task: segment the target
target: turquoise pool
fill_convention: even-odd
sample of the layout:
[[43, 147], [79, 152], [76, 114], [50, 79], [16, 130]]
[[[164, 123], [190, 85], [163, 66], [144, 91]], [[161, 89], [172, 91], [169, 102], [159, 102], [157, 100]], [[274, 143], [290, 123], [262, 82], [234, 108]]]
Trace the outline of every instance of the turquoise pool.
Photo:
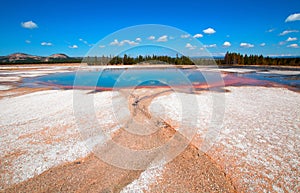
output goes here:
[[195, 68], [181, 69], [183, 68], [106, 68], [108, 69], [85, 70], [76, 72], [58, 73], [32, 78], [27, 78], [23, 79], [22, 86], [33, 87], [41, 87], [48, 86], [60, 88], [82, 88], [103, 90], [107, 90], [130, 87], [161, 87], [166, 86], [170, 87], [181, 86], [192, 86], [195, 88], [206, 88], [205, 85], [223, 86], [226, 85], [241, 86], [245, 85], [260, 86], [269, 86], [280, 85], [290, 87], [295, 90], [300, 90], [300, 75], [281, 75], [277, 74], [253, 72], [247, 73], [223, 73], [223, 75], [217, 72], [211, 71], [201, 71]]

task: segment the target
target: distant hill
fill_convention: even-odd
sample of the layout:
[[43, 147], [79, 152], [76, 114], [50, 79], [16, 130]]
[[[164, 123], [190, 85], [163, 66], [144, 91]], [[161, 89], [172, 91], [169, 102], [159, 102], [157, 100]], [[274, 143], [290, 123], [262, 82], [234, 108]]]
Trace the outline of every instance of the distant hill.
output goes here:
[[63, 59], [71, 58], [65, 54], [60, 53], [58, 54], [53, 54], [46, 58], [51, 58], [58, 59], [56, 58]]
[[60, 54], [53, 54], [45, 58], [44, 59], [45, 62], [58, 61], [67, 61], [72, 58], [70, 58], [70, 57], [65, 54], [64, 54], [58, 53]]
[[31, 55], [23, 53], [16, 53], [5, 56], [0, 56], [0, 64], [18, 64], [45, 63], [74, 63], [81, 62], [82, 60], [82, 58], [78, 57], [69, 57], [68, 55], [60, 53], [54, 54], [51, 55], [47, 57]]
[[0, 58], [1, 63], [12, 63], [19, 62], [36, 61], [40, 61], [41, 59], [41, 57], [37, 56], [35, 56], [23, 53], [16, 53], [6, 56], [4, 56]]

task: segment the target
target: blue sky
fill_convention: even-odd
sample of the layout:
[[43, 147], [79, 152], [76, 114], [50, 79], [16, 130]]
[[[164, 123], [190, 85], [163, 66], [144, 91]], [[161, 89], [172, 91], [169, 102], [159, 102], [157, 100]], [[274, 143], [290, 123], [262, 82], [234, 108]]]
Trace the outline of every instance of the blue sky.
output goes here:
[[[140, 1], [136, 0], [122, 1], [111, 0], [107, 1], [86, 0], [68, 1], [31, 0], [27, 1], [5, 0], [1, 2], [0, 23], [1, 27], [0, 46], [0, 55], [6, 55], [17, 52], [22, 52], [30, 54], [47, 56], [56, 53], [64, 53], [71, 56], [83, 56], [96, 45], [104, 49], [116, 46], [132, 46], [151, 40], [150, 36], [154, 36], [153, 42], [157, 42], [161, 38], [167, 41], [160, 41], [171, 44], [176, 39], [186, 39], [186, 43], [182, 47], [188, 50], [193, 50], [193, 54], [197, 55], [196, 50], [206, 49], [214, 55], [223, 55], [226, 51], [239, 52], [245, 54], [260, 54], [274, 56], [300, 56], [300, 0], [294, 0], [214, 0], [208, 1], [196, 0], [174, 1], [151, 0]], [[128, 27], [143, 24], [160, 24], [175, 27], [186, 32], [174, 38], [166, 32], [160, 35], [159, 30], [154, 30], [152, 34], [126, 34], [130, 37], [116, 37], [109, 42], [96, 43], [117, 30]], [[200, 34], [197, 39], [202, 45], [193, 45], [190, 41], [195, 34]], [[190, 33], [190, 37], [184, 36]], [[117, 42], [113, 43], [116, 38]]]

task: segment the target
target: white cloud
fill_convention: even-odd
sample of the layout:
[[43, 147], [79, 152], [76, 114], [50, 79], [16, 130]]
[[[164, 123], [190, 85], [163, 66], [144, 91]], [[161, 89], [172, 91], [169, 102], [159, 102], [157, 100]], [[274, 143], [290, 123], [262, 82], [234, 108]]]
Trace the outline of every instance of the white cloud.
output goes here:
[[194, 46], [189, 43], [187, 43], [185, 47], [191, 50], [193, 50], [197, 48], [197, 46]]
[[82, 39], [83, 38], [79, 38], [79, 41], [83, 42], [84, 44], [88, 44], [88, 42], [87, 41]]
[[297, 30], [286, 30], [284, 31], [278, 35], [283, 36], [290, 33], [296, 33], [300, 31]]
[[270, 28], [272, 29], [270, 29], [266, 31], [270, 33], [276, 30], [274, 29], [276, 28]]
[[137, 42], [141, 42], [142, 40], [142, 39], [138, 37], [138, 39], [137, 37], [135, 41]]
[[288, 42], [292, 41], [296, 41], [298, 39], [296, 37], [292, 38], [293, 37], [289, 37], [286, 41]]
[[280, 44], [281, 46], [287, 44], [285, 43], [298, 40], [295, 36], [294, 38], [290, 37], [284, 41], [279, 42], [279, 46]]
[[185, 34], [181, 35], [181, 38], [186, 39], [184, 38], [189, 38], [190, 36], [190, 34]]
[[205, 48], [214, 48], [218, 46], [216, 44], [212, 44], [210, 45], [204, 45]]
[[242, 43], [241, 42], [240, 47], [247, 48], [252, 48], [255, 46], [253, 44], [247, 43]]
[[155, 36], [150, 36], [149, 35], [148, 40], [155, 40]]
[[107, 46], [103, 45], [99, 45], [99, 48], [105, 48]]
[[285, 22], [290, 22], [300, 20], [300, 13], [295, 13], [297, 14], [292, 14], [286, 18]]
[[206, 34], [213, 34], [217, 32], [212, 28], [208, 28], [202, 31]]
[[79, 47], [76, 45], [71, 45], [73, 46], [69, 46], [69, 48], [73, 49], [77, 49]]
[[93, 46], [93, 44], [89, 44], [88, 41], [85, 40], [81, 38], [79, 38], [79, 41], [87, 45], [87, 46], [91, 46], [89, 47]]
[[157, 42], [167, 42], [168, 40], [168, 36], [166, 35], [164, 35], [160, 37], [157, 39]]
[[115, 45], [122, 46], [126, 44], [131, 45], [135, 45], [140, 44], [134, 41], [126, 40], [122, 40], [120, 43], [116, 38], [114, 41], [110, 43], [110, 45], [115, 46]]
[[299, 48], [299, 45], [297, 44], [291, 44], [286, 47], [293, 48]]
[[122, 46], [126, 44], [133, 45], [135, 45], [140, 44], [134, 41], [127, 40], [123, 40], [120, 42], [120, 46]]
[[29, 44], [32, 42], [29, 40], [25, 40], [26, 43]]
[[265, 43], [261, 43], [260, 46], [263, 47], [267, 44]]
[[227, 41], [226, 40], [223, 44], [224, 47], [230, 47], [231, 45], [231, 43]]
[[109, 44], [114, 46], [115, 45], [119, 45], [119, 41], [117, 39], [113, 39], [115, 40]]
[[42, 42], [41, 45], [44, 46], [51, 46], [54, 45], [50, 42]]
[[38, 28], [38, 25], [32, 21], [28, 21], [26, 22], [22, 22], [21, 25], [23, 28], [31, 29]]
[[204, 36], [201, 34], [196, 34], [192, 37], [197, 38], [202, 38]]

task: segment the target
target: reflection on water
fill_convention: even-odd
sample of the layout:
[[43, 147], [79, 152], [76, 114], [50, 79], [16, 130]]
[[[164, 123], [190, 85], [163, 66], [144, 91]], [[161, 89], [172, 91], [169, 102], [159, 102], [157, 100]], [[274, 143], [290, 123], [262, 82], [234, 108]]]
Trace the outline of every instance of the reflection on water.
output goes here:
[[[53, 85], [72, 86], [74, 83], [74, 86], [93, 86], [109, 88], [116, 87], [150, 86], [178, 85], [191, 85], [197, 83], [206, 83], [205, 79], [203, 75], [200, 71], [192, 69], [166, 68], [158, 69], [152, 68], [150, 69], [106, 69], [98, 71], [86, 71], [63, 73], [52, 74], [40, 77], [23, 79], [24, 84], [36, 83], [41, 84]], [[215, 76], [219, 74], [212, 72], [207, 75]]]

